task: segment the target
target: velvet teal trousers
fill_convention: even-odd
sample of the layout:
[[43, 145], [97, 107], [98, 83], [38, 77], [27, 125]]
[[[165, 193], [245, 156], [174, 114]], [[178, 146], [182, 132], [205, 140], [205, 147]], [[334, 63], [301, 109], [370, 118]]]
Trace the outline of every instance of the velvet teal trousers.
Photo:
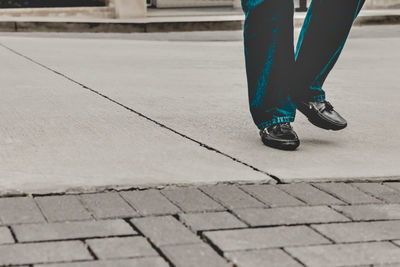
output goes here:
[[242, 0], [241, 2], [245, 18], [243, 33], [245, 60], [250, 110], [253, 119], [257, 127], [261, 129], [277, 123], [294, 121], [296, 113], [296, 101], [325, 101], [325, 93], [322, 88], [325, 80], [332, 69], [341, 53], [353, 23], [366, 0], [313, 0], [307, 13], [296, 48], [294, 48], [294, 31], [293, 26], [294, 0]]

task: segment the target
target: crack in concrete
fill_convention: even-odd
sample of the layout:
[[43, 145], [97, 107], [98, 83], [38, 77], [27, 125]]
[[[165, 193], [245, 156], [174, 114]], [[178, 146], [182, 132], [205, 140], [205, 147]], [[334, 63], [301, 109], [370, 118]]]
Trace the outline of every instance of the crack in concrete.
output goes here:
[[72, 78], [67, 75], [62, 73], [35, 60], [7, 46], [0, 42], [0, 46], [13, 53], [31, 62], [64, 78], [101, 97], [133, 113], [134, 113], [140, 117], [145, 119], [186, 139], [197, 144], [206, 149], [214, 152], [252, 169], [257, 172], [259, 172], [268, 176], [274, 180], [279, 184], [283, 182], [278, 178], [278, 177], [265, 171], [259, 169], [254, 166], [224, 152], [214, 147], [208, 145], [187, 135], [164, 124], [138, 111], [133, 109], [118, 101], [94, 89], [89, 87], [82, 83]]

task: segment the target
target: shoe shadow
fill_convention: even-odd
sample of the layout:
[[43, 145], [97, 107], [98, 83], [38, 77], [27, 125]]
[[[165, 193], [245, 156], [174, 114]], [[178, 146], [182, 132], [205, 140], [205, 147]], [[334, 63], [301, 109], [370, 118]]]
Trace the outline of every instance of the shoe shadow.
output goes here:
[[327, 146], [338, 146], [339, 144], [340, 143], [331, 140], [323, 139], [312, 139], [302, 138], [301, 141], [301, 145], [310, 145]]

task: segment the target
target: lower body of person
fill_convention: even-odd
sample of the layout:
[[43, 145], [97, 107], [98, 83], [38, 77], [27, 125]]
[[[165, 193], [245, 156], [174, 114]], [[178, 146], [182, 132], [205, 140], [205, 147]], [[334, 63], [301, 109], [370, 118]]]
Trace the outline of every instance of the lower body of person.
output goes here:
[[250, 110], [253, 119], [260, 132], [261, 139], [266, 146], [287, 150], [294, 150], [299, 146], [300, 142], [290, 123], [294, 121], [297, 109], [305, 115], [311, 123], [321, 128], [331, 130], [341, 130], [347, 126], [346, 120], [337, 113], [329, 102], [325, 98], [325, 93], [322, 88], [325, 80], [335, 64], [343, 48], [353, 23], [366, 0], [312, 0], [304, 22], [296, 48], [294, 50], [294, 31], [293, 26], [294, 0], [241, 0], [242, 8], [245, 15], [245, 20], [243, 32], [246, 69]]

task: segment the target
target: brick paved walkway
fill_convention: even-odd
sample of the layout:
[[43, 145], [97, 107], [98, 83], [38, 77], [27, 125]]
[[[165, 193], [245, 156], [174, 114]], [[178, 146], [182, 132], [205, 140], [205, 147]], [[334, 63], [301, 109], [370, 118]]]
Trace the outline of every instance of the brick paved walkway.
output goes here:
[[72, 195], [0, 197], [0, 265], [61, 266], [209, 266], [400, 266], [400, 182], [383, 183], [330, 183], [266, 185], [255, 184], [247, 185], [214, 185], [194, 187], [179, 187]]

